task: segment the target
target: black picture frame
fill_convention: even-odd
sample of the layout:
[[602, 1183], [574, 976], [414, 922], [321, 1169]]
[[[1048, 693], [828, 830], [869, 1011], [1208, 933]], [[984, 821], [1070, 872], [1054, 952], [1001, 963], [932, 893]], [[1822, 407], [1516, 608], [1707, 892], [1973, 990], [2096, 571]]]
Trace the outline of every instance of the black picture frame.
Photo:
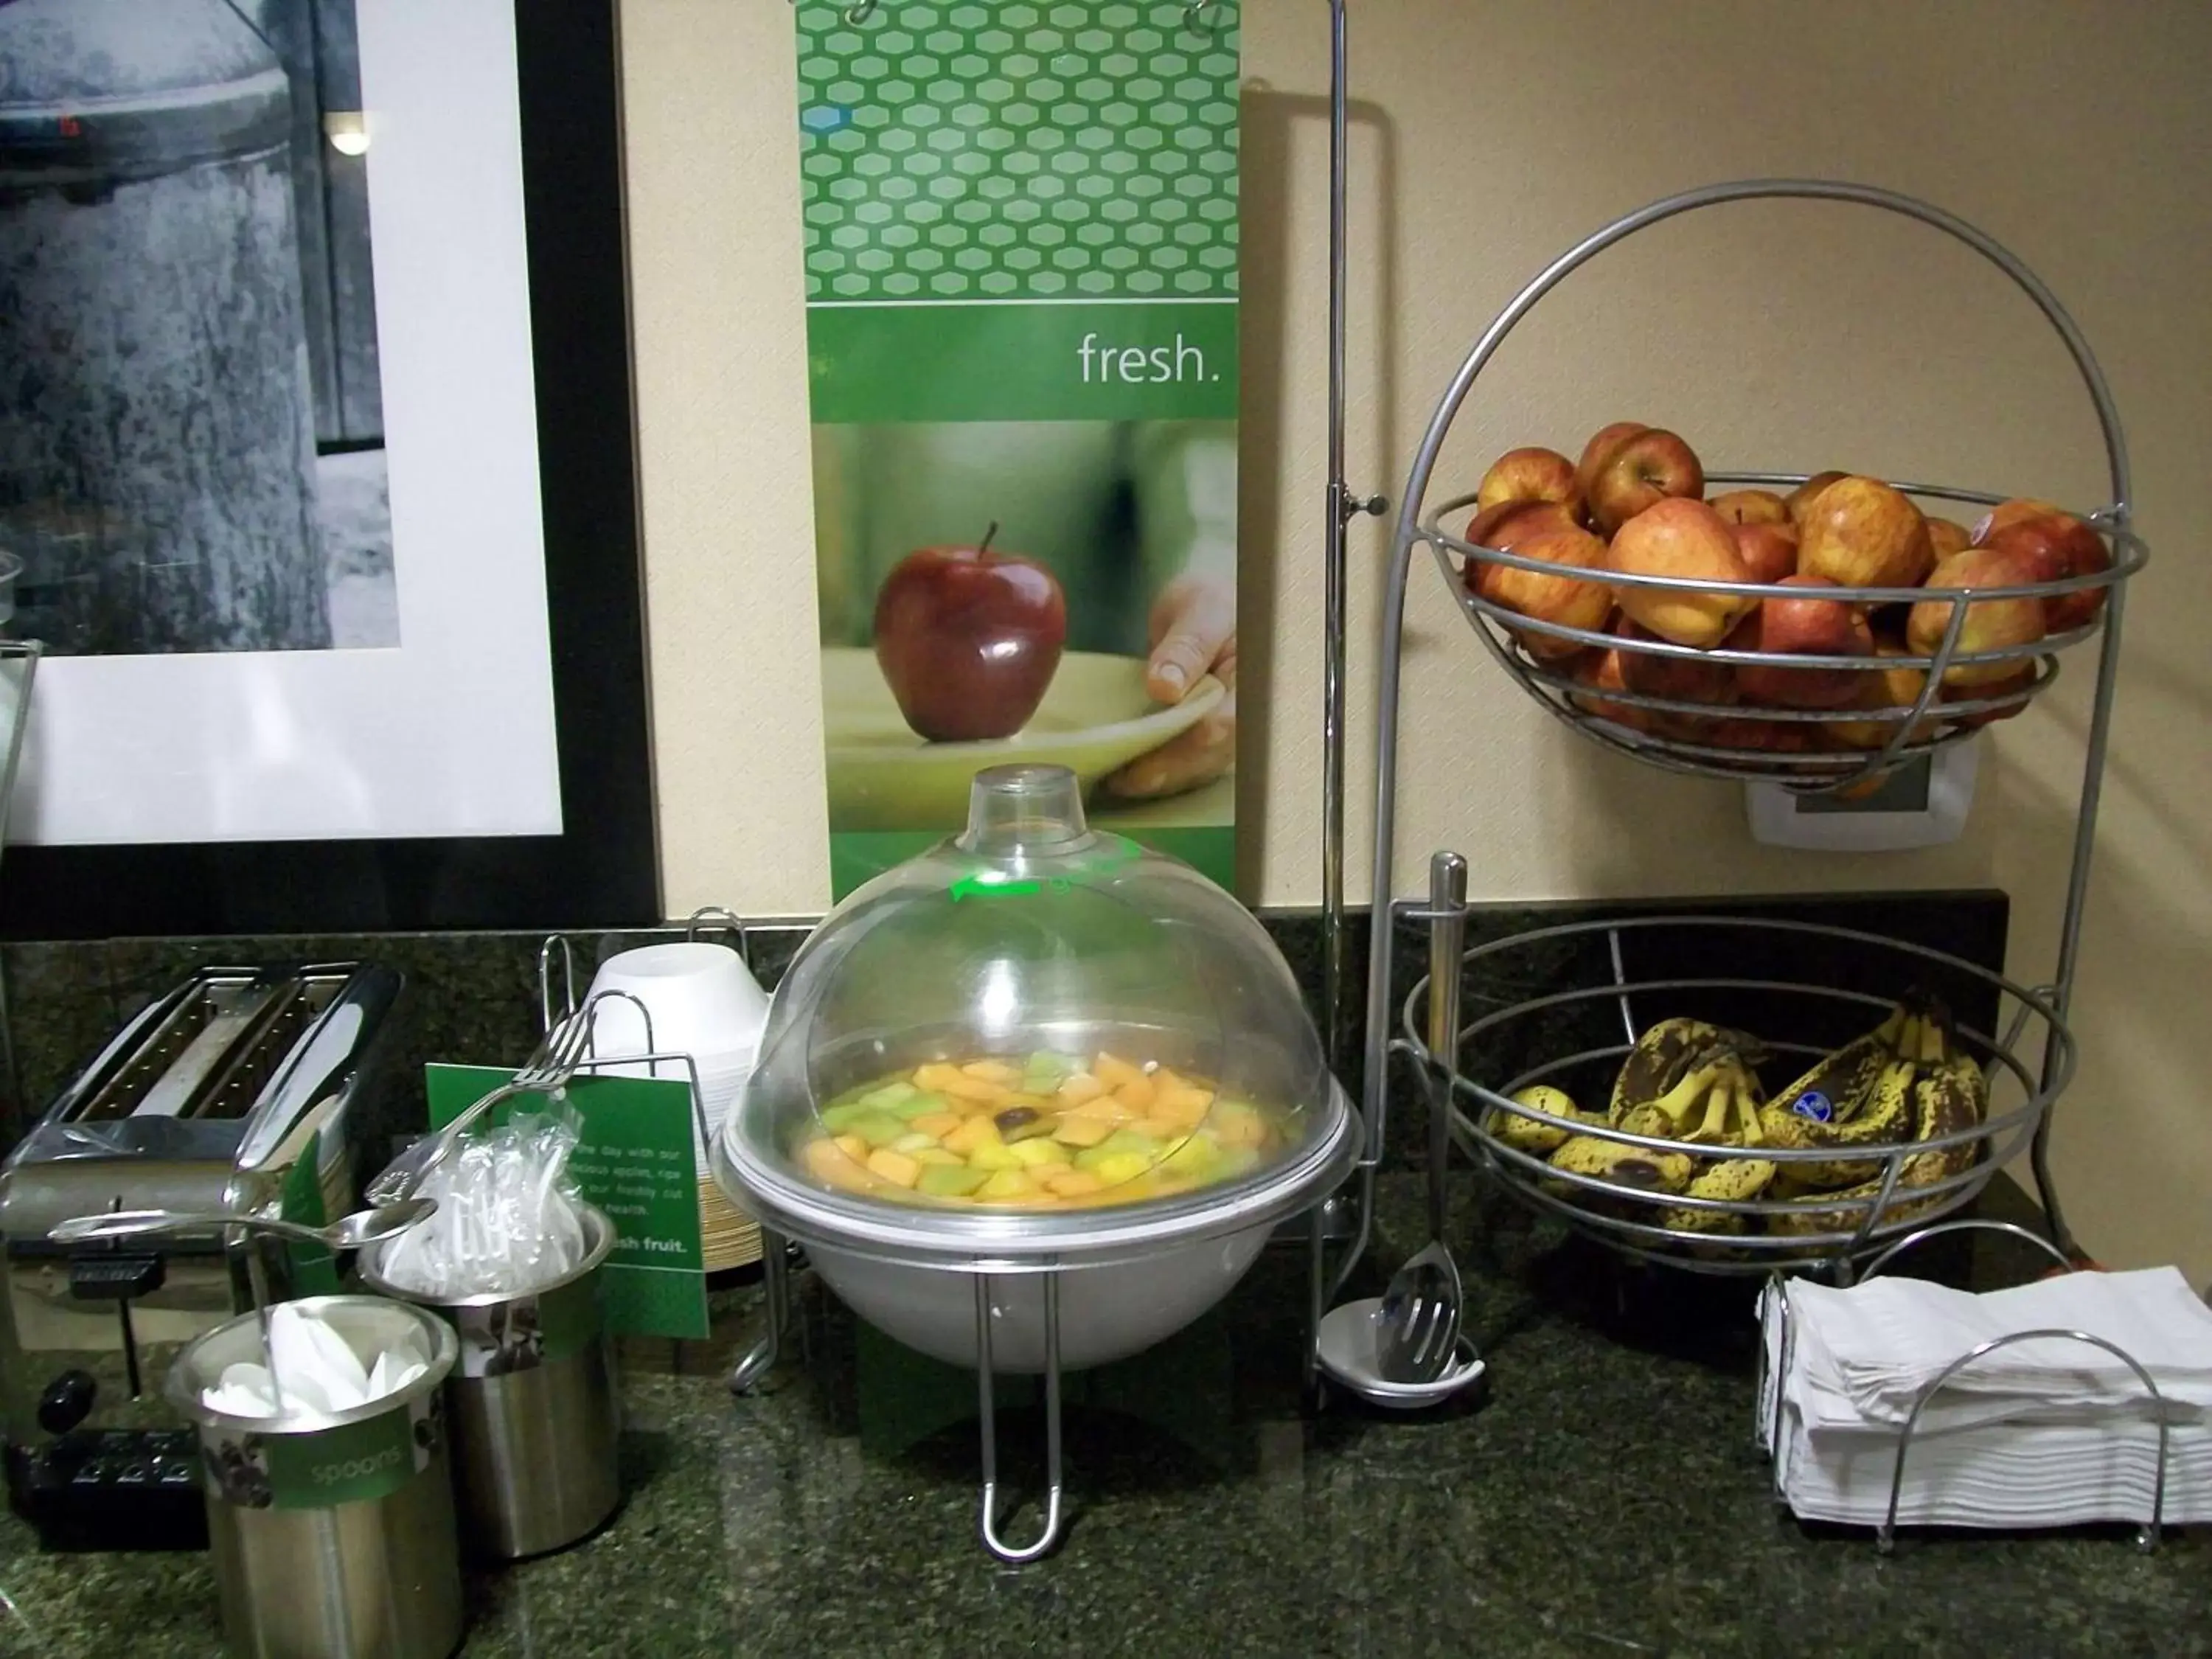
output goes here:
[[558, 836], [75, 847], [14, 847], [0, 860], [0, 939], [633, 926], [660, 919], [651, 773], [623, 198], [621, 111], [616, 0], [514, 0], [520, 135], [550, 646], [563, 830]]

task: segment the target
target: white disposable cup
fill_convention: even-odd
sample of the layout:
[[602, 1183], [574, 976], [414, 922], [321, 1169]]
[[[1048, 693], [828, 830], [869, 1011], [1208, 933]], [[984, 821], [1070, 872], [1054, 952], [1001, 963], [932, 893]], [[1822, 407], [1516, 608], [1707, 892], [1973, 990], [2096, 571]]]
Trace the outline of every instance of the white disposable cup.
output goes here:
[[[592, 1039], [595, 1055], [602, 1059], [652, 1052], [689, 1054], [700, 1060], [743, 1054], [750, 1063], [765, 1023], [769, 1001], [734, 950], [708, 941], [656, 945], [620, 953], [601, 964], [590, 987], [592, 999], [608, 992], [625, 993], [599, 1003], [592, 1011]], [[650, 1048], [645, 1016], [640, 1006], [650, 1015]]]

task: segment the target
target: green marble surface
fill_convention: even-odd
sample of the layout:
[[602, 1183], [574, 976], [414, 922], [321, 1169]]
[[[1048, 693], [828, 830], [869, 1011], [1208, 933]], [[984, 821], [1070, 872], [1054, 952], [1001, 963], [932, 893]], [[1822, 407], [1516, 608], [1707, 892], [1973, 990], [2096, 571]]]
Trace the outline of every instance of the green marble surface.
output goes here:
[[[802, 1296], [804, 1345], [763, 1397], [733, 1401], [718, 1376], [758, 1316], [757, 1291], [724, 1296], [714, 1344], [641, 1348], [627, 1355], [626, 1506], [602, 1534], [563, 1554], [469, 1577], [469, 1656], [882, 1655], [1408, 1656], [1437, 1655], [2133, 1655], [2212, 1652], [2212, 1550], [2186, 1534], [2145, 1557], [2124, 1530], [2023, 1536], [1908, 1535], [1886, 1561], [1866, 1534], [1800, 1528], [1769, 1501], [1765, 1467], [1749, 1445], [1751, 1315], [1745, 1289], [1637, 1273], [1471, 1199], [1459, 1198], [1472, 1320], [1492, 1366], [1476, 1395], [1421, 1416], [1381, 1415], [1340, 1401], [1310, 1419], [1297, 1397], [1303, 1253], [1271, 1251], [1227, 1305], [1234, 1406], [1218, 1459], [1125, 1417], [1076, 1413], [1068, 1425], [1069, 1537], [1055, 1558], [1018, 1571], [994, 1564], [975, 1540], [977, 1464], [973, 1425], [947, 1429], [895, 1455], [862, 1449], [852, 1321], [818, 1291]], [[160, 1659], [220, 1652], [213, 1587], [204, 1557], [41, 1556], [12, 1520], [0, 1524], [0, 1654]], [[1400, 1176], [1388, 1179], [1376, 1260], [1393, 1263], [1419, 1240], [1418, 1195]], [[1004, 1419], [1009, 1485], [1034, 1490], [1038, 1424], [1018, 1413]], [[2009, 1282], [2028, 1265], [2000, 1240], [1986, 1256], [1948, 1264], [1970, 1280]], [[1030, 1502], [1006, 1528], [1024, 1538], [1037, 1513]]]

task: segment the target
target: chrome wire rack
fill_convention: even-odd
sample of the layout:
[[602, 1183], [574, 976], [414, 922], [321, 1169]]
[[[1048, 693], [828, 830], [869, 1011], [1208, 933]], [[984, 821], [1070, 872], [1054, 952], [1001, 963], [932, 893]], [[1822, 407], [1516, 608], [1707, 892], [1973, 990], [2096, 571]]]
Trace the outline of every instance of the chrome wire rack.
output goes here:
[[[1333, 1261], [1322, 1237], [1313, 1243], [1314, 1320], [1352, 1277], [1370, 1233], [1375, 1176], [1383, 1156], [1393, 1054], [1419, 1058], [1451, 1139], [1514, 1195], [1633, 1257], [1705, 1271], [1745, 1272], [1823, 1267], [1843, 1274], [1897, 1233], [1969, 1203], [2006, 1158], [2026, 1144], [2051, 1239], [2069, 1257], [2080, 1254], [2063, 1217], [2047, 1155], [2053, 1104], [2074, 1071], [2075, 1046], [2065, 1023], [2075, 981], [2111, 721], [2126, 590], [2149, 556], [2130, 526], [2130, 482], [2124, 433], [2110, 389], [2081, 330], [2055, 295], [2018, 258], [1984, 232], [1937, 207], [1879, 187], [1816, 179], [1722, 182], [1666, 198], [1613, 221], [1559, 256], [1522, 288], [1472, 346], [1441, 395], [1400, 496], [1380, 614], [1372, 901], [1363, 1104], [1370, 1142], [1361, 1164], [1357, 1232]], [[1632, 1019], [1673, 1014], [1665, 998], [1717, 992], [1726, 981], [1663, 972], [1588, 978], [1478, 1019], [1427, 1043], [1411, 1004], [1406, 1036], [1394, 1036], [1394, 969], [1401, 924], [1425, 924], [1432, 955], [1465, 903], [1398, 899], [1393, 870], [1406, 604], [1414, 550], [1425, 545], [1491, 655], [1554, 716], [1606, 747], [1679, 774], [1775, 783], [1798, 793], [1854, 791], [1904, 764], [1969, 738], [1982, 723], [2019, 713], [2051, 687], [2067, 650], [2095, 641], [2094, 693], [2057, 962], [2048, 982], [2031, 988], [1926, 948], [1861, 936], [1981, 989], [1986, 1014], [1964, 1038], [2010, 1100], [1969, 1135], [1977, 1154], [1937, 1185], [1905, 1189], [1900, 1175], [1911, 1155], [1948, 1142], [1876, 1148], [1886, 1175], [1874, 1194], [1819, 1204], [1820, 1228], [1802, 1231], [1802, 1206], [1774, 1231], [1780, 1201], [1642, 1204], [1614, 1188], [1597, 1194], [1499, 1140], [1494, 1116], [1515, 1087], [1617, 1060], [1636, 1034]], [[1758, 708], [1590, 684], [1553, 657], [1624, 648], [1624, 638], [1526, 617], [1492, 602], [1469, 577], [1488, 566], [1557, 576], [1559, 568], [1480, 545], [1447, 526], [1473, 502], [1463, 495], [1431, 507], [1429, 491], [1443, 447], [1479, 375], [1526, 313], [1577, 268], [1637, 232], [1694, 210], [1771, 198], [1820, 201], [1899, 214], [1965, 243], [2005, 273], [2060, 337], [2094, 406], [2110, 468], [2111, 501], [2077, 514], [2105, 544], [2106, 568], [2017, 587], [1856, 590], [1851, 599], [1871, 606], [1949, 603], [1936, 645], [1887, 660], [1925, 673], [1911, 700], [1845, 710]], [[1741, 975], [1778, 1015], [1762, 1036], [1784, 1056], [1814, 1041], [1789, 1012], [1863, 1013], [1910, 987], [1830, 988], [1786, 972]], [[2069, 624], [2029, 645], [1967, 651], [1965, 623], [1973, 601], [2094, 594]], [[1610, 1001], [1631, 1011], [1620, 1044], [1583, 1032], [1494, 1076], [1487, 1073], [1509, 1034]], [[1691, 581], [1606, 571], [1606, 583], [1766, 598], [1778, 589], [1754, 582]], [[1655, 638], [1626, 642], [1630, 651], [1736, 667], [1749, 652], [1697, 649]], [[1923, 501], [1996, 505], [1995, 494], [1905, 482], [1895, 487]], [[1802, 656], [1785, 666], [1798, 672], [1868, 668], [1868, 658]], [[1803, 474], [1738, 471], [1711, 481], [1747, 486], [1796, 485]], [[1550, 928], [1472, 952], [1468, 961], [1563, 939]], [[1741, 919], [1670, 918], [1676, 927], [1753, 928]], [[1725, 1216], [1723, 1233], [1676, 1224], [1692, 1211]], [[1880, 743], [1836, 740], [1853, 720], [1880, 727]], [[1945, 676], [1964, 666], [1972, 686], [1945, 701]], [[1747, 714], [1758, 731], [1731, 731], [1729, 721]], [[1645, 924], [1620, 922], [1616, 941]]]

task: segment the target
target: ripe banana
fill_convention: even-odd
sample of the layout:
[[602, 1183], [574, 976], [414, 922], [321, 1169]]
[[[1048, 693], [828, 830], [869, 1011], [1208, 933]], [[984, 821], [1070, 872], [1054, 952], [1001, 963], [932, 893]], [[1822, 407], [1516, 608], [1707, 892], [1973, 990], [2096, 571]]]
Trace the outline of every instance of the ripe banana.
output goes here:
[[[1987, 1082], [1979, 1067], [1955, 1044], [1940, 1016], [1925, 1023], [1933, 1034], [1925, 1046], [1933, 1054], [1917, 1075], [1913, 1085], [1914, 1139], [1928, 1140], [1980, 1124], [1986, 1115]], [[1933, 1186], [1966, 1171], [1984, 1154], [1986, 1142], [1969, 1140], [1913, 1154], [1904, 1161], [1890, 1202], [1882, 1207], [1880, 1225], [1917, 1219], [1956, 1198], [1955, 1189], [1923, 1200], [1899, 1201], [1899, 1193]], [[1866, 1202], [1880, 1196], [1883, 1174], [1877, 1164], [1871, 1176], [1853, 1185], [1820, 1195], [1828, 1200], [1858, 1200], [1856, 1207], [1836, 1210], [1810, 1201], [1803, 1209], [1768, 1217], [1769, 1231], [1790, 1236], [1856, 1232], [1866, 1219]], [[1778, 1180], [1770, 1195], [1796, 1197], [1801, 1191], [1793, 1182], [1787, 1191]]]
[[1605, 1121], [1595, 1114], [1583, 1112], [1563, 1090], [1539, 1084], [1524, 1089], [1509, 1097], [1515, 1103], [1566, 1121], [1557, 1125], [1493, 1109], [1483, 1120], [1484, 1130], [1507, 1146], [1533, 1157], [1544, 1158], [1556, 1151], [1573, 1135], [1572, 1124], [1595, 1125]]
[[1728, 1036], [1719, 1028], [1696, 1019], [1676, 1018], [1661, 1021], [1644, 1030], [1624, 1061], [1614, 1084], [1607, 1112], [1608, 1121], [1618, 1127], [1630, 1110], [1665, 1096], [1700, 1063], [1703, 1056]]
[[[1889, 1043], [1870, 1048], [1865, 1037], [1846, 1045], [1764, 1108], [1759, 1119], [1768, 1143], [1778, 1148], [1803, 1150], [1869, 1146], [1906, 1140], [1913, 1133], [1915, 1082], [1923, 1059], [1940, 1053], [1943, 1028], [1939, 1017], [1900, 1008], [1872, 1037], [1895, 1030]], [[1816, 1161], [1790, 1162], [1787, 1172], [1795, 1185], [1815, 1188], [1846, 1187], [1880, 1176], [1880, 1162], [1860, 1160]], [[1853, 1083], [1859, 1091], [1840, 1098], [1828, 1092], [1829, 1086]]]
[[[1550, 1158], [1552, 1167], [1569, 1173], [1596, 1178], [1635, 1193], [1670, 1193], [1682, 1191], [1691, 1180], [1695, 1160], [1687, 1154], [1663, 1152], [1587, 1135], [1577, 1135], [1565, 1141]], [[1583, 1202], [1593, 1196], [1589, 1189], [1557, 1182], [1555, 1190]]]
[[[1731, 1158], [1710, 1162], [1687, 1186], [1686, 1196], [1729, 1201], [1747, 1201], [1759, 1197], [1771, 1183], [1778, 1169], [1774, 1161], [1764, 1158]], [[1677, 1207], [1666, 1212], [1663, 1225], [1682, 1231], [1721, 1234], [1744, 1232], [1747, 1217], [1727, 1212]]]

